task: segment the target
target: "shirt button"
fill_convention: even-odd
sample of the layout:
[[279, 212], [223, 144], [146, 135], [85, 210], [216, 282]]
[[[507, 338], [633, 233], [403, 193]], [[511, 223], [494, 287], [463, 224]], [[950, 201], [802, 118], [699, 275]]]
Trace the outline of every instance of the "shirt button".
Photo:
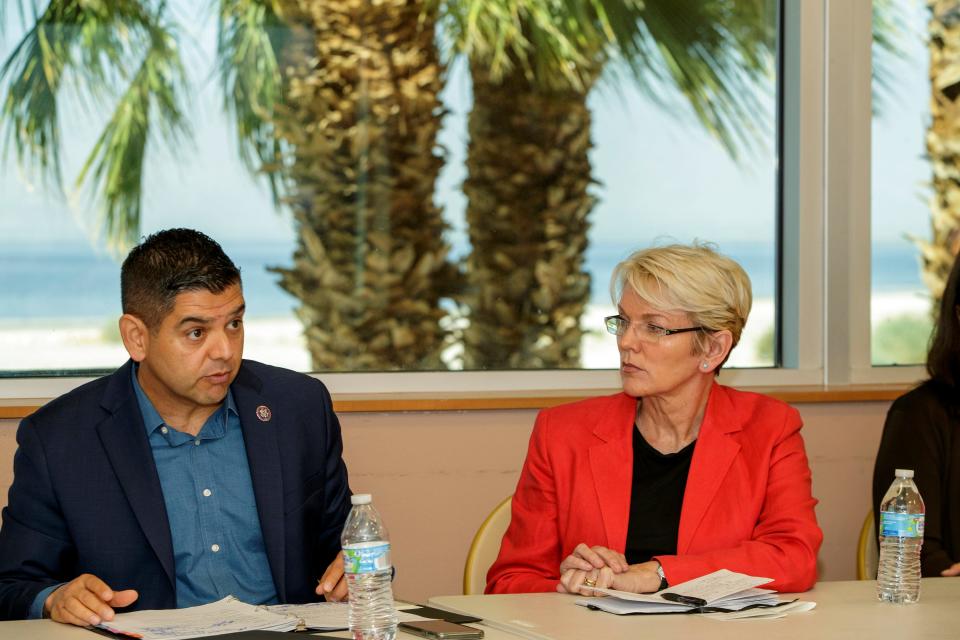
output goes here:
[[162, 426], [160, 430], [162, 434], [166, 435], [168, 433], [168, 429], [166, 426]]
[[212, 495], [212, 491], [209, 489], [204, 489], [202, 493], [204, 497], [209, 497]]
[[211, 551], [215, 553], [219, 552], [220, 548], [221, 547], [217, 544], [213, 544], [211, 547]]
[[200, 439], [196, 439], [194, 442], [195, 445], [198, 446], [199, 446], [201, 442]]

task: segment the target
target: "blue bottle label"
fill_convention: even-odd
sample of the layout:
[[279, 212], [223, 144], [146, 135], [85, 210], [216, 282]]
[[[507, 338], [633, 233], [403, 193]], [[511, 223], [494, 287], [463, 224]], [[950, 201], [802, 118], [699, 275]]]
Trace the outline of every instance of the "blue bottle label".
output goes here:
[[391, 568], [390, 547], [390, 542], [374, 541], [351, 545], [343, 547], [344, 565], [345, 573], [357, 574], [373, 572]]
[[882, 511], [880, 519], [880, 536], [916, 538], [922, 538], [924, 533], [924, 514], [911, 514]]

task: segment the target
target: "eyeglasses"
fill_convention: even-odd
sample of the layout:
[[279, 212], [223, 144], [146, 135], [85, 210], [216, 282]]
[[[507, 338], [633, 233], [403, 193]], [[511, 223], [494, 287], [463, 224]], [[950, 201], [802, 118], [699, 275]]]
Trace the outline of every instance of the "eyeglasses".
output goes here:
[[[666, 336], [681, 333], [704, 330], [706, 329], [701, 326], [673, 329], [669, 329], [649, 322], [647, 323], [640, 323], [640, 328], [638, 334], [640, 338], [649, 341], [657, 341]], [[609, 316], [604, 318], [606, 328], [609, 333], [618, 336], [623, 336], [628, 330], [633, 323], [629, 320], [620, 315]]]

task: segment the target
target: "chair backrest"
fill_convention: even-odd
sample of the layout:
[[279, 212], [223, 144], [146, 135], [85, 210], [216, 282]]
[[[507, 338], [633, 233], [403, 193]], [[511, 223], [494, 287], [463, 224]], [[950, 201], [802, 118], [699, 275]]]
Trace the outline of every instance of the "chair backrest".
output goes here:
[[879, 552], [878, 537], [874, 520], [874, 513], [872, 509], [868, 512], [861, 528], [857, 550], [857, 580], [871, 580], [876, 579], [879, 560]]
[[510, 522], [511, 516], [511, 504], [512, 496], [508, 496], [495, 507], [480, 526], [472, 541], [465, 564], [463, 583], [463, 594], [468, 595], [482, 594], [486, 585], [486, 574], [498, 555], [503, 536]]

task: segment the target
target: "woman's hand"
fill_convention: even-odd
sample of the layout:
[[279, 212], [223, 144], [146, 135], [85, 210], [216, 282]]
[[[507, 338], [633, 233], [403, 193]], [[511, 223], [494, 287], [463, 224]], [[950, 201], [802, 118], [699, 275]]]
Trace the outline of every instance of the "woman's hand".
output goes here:
[[561, 576], [567, 571], [573, 569], [584, 571], [598, 570], [608, 566], [614, 573], [621, 573], [627, 570], [629, 566], [623, 554], [601, 546], [590, 547], [585, 544], [581, 543], [561, 562], [560, 569]]
[[661, 580], [657, 570], [659, 563], [655, 560], [630, 566], [628, 571], [612, 576], [611, 588], [618, 590], [636, 593], [650, 593], [655, 592], [659, 589]]
[[561, 578], [556, 590], [561, 593], [568, 593], [592, 597], [605, 595], [586, 587], [610, 588], [614, 582], [615, 573], [608, 567], [604, 567], [598, 570], [594, 569], [585, 571], [577, 569], [569, 569], [561, 574]]
[[561, 563], [560, 568], [561, 579], [557, 587], [558, 592], [592, 596], [599, 595], [592, 589], [587, 589], [582, 587], [592, 587], [609, 588], [613, 582], [614, 575], [628, 570], [629, 566], [623, 554], [602, 546], [589, 547], [581, 542]]
[[960, 563], [956, 563], [941, 572], [941, 576], [948, 577], [952, 577], [960, 575]]
[[587, 587], [609, 588], [636, 593], [650, 593], [655, 592], [659, 589], [661, 580], [657, 570], [659, 563], [655, 560], [635, 565], [629, 565], [627, 571], [616, 573], [609, 567], [585, 569], [570, 568], [562, 572], [560, 583], [557, 587], [557, 592], [575, 594], [587, 596], [604, 596]]

